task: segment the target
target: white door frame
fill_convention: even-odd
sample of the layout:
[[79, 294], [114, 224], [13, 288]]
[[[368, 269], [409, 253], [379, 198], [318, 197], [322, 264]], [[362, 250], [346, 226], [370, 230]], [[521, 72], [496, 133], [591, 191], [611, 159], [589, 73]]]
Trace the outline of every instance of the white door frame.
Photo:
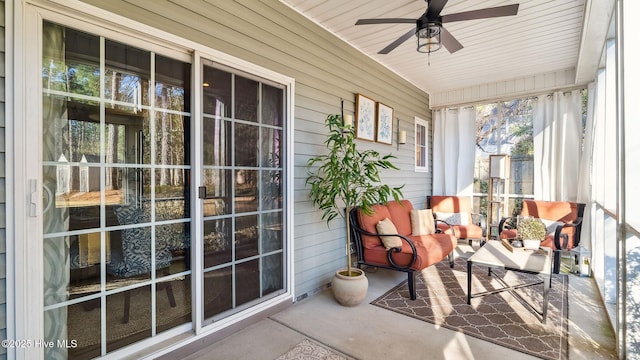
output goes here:
[[[162, 351], [166, 352], [201, 338], [283, 302], [292, 302], [294, 293], [293, 268], [293, 145], [295, 79], [289, 77], [188, 40], [89, 5], [70, 0], [18, 0], [6, 2], [7, 36], [6, 158], [7, 178], [7, 338], [32, 342], [30, 346], [7, 349], [8, 359], [43, 358], [43, 347], [36, 345], [44, 338], [43, 293], [43, 257], [42, 176], [41, 77], [37, 69], [41, 69], [41, 52], [42, 20], [46, 19], [73, 27], [82, 25], [81, 29], [118, 40], [124, 33], [132, 35], [125, 40], [129, 44], [147, 49], [157, 46], [162, 49], [158, 53], [191, 54], [192, 72], [192, 154], [193, 183], [191, 187], [192, 208], [192, 245], [199, 246], [195, 236], [203, 231], [196, 218], [202, 215], [202, 207], [195, 194], [202, 181], [202, 156], [194, 153], [202, 146], [201, 134], [196, 134], [201, 121], [200, 91], [195, 85], [201, 76], [199, 69], [201, 57], [283, 84], [286, 88], [285, 163], [285, 246], [286, 256], [285, 293], [236, 315], [205, 327], [202, 326], [202, 305], [197, 302], [202, 296], [202, 279], [195, 266], [203, 267], [196, 259], [192, 265], [194, 282], [193, 319], [195, 335]], [[148, 346], [147, 340], [141, 346], [133, 345], [124, 349], [128, 354]], [[155, 342], [177, 335], [170, 331], [160, 337], [150, 338]], [[124, 352], [116, 351], [106, 357], [121, 356]]]

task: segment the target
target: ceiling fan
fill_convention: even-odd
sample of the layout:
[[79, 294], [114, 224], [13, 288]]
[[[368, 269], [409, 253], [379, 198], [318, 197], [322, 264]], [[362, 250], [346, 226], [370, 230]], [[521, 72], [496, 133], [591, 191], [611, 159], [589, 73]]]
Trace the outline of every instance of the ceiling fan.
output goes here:
[[469, 11], [445, 15], [439, 15], [449, 0], [425, 0], [427, 3], [427, 9], [425, 13], [417, 19], [395, 18], [359, 19], [354, 25], [379, 24], [408, 23], [415, 23], [416, 27], [403, 35], [378, 52], [380, 54], [387, 54], [399, 46], [414, 35], [418, 38], [418, 46], [417, 51], [426, 53], [430, 53], [437, 50], [443, 45], [451, 54], [463, 48], [463, 45], [450, 34], [443, 26], [444, 23], [459, 21], [490, 18], [517, 15], [519, 4], [508, 5]]

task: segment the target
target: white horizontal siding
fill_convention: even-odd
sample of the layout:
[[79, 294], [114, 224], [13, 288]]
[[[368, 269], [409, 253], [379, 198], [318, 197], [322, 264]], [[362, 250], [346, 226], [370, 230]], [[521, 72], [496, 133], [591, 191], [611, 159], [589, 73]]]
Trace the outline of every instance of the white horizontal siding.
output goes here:
[[405, 184], [405, 194], [412, 200], [421, 204], [431, 189], [430, 173], [413, 173], [413, 117], [418, 116], [427, 120], [431, 119], [427, 94], [337, 38], [295, 11], [276, 0], [256, 1], [252, 0], [189, 2], [147, 0], [125, 1], [99, 0], [83, 0], [86, 2], [143, 23], [180, 36], [296, 79], [294, 145], [294, 214], [295, 297], [300, 296], [325, 286], [336, 269], [347, 264], [344, 252], [345, 225], [335, 221], [329, 228], [308, 199], [308, 189], [304, 186], [307, 173], [306, 163], [309, 158], [326, 150], [322, 144], [327, 133], [323, 123], [328, 113], [340, 113], [340, 99], [344, 99], [345, 112], [353, 114], [355, 107], [355, 94], [360, 93], [394, 108], [394, 118], [400, 118], [401, 129], [407, 131], [408, 143], [397, 150], [394, 137], [393, 146], [361, 141], [358, 146], [375, 149], [383, 153], [391, 153], [399, 157], [395, 162], [403, 171], [402, 176], [389, 172], [383, 173], [383, 180], [393, 185]]
[[430, 108], [435, 109], [450, 106], [484, 103], [499, 100], [511, 99], [539, 94], [545, 92], [575, 86], [575, 69], [571, 68], [560, 71], [556, 71], [504, 81], [494, 82], [431, 94], [430, 99]]

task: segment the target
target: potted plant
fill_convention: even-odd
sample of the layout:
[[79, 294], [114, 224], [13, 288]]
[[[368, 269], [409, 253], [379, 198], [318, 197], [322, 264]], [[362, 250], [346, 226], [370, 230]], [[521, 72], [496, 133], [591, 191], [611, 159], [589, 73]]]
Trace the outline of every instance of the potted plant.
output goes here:
[[[390, 154], [383, 156], [373, 150], [359, 150], [356, 145], [354, 129], [349, 125], [345, 125], [341, 116], [333, 114], [326, 117], [326, 123], [329, 129], [329, 134], [325, 143], [329, 153], [309, 159], [307, 166], [314, 169], [309, 172], [306, 184], [310, 186], [310, 198], [315, 206], [322, 210], [322, 218], [327, 221], [327, 226], [334, 219], [340, 217], [346, 222], [346, 240], [347, 268], [338, 270], [332, 281], [332, 288], [337, 301], [344, 305], [352, 306], [358, 304], [366, 295], [368, 282], [361, 269], [352, 268], [350, 256], [351, 231], [347, 215], [353, 207], [359, 206], [367, 213], [371, 213], [372, 205], [386, 202], [391, 195], [398, 202], [402, 196], [401, 187], [393, 187], [380, 183], [380, 169], [399, 169], [389, 161], [395, 156]], [[359, 294], [350, 294], [351, 288], [360, 288]]]
[[524, 248], [532, 250], [537, 250], [539, 247], [541, 242], [545, 237], [547, 233], [546, 227], [540, 219], [532, 217], [526, 217], [519, 220], [517, 227], [517, 238], [522, 241]]

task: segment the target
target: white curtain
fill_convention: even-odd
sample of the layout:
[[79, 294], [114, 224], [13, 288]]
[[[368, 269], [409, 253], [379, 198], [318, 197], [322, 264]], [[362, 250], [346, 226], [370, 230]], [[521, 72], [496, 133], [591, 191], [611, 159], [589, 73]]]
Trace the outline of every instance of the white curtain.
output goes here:
[[568, 93], [558, 92], [540, 98], [533, 108], [534, 154], [534, 195], [536, 199], [556, 201], [577, 201], [577, 196], [580, 162], [582, 131], [581, 108], [581, 95], [579, 90], [575, 90]]
[[433, 169], [433, 195], [441, 195], [471, 196], [473, 192], [473, 181], [475, 157], [475, 143], [476, 113], [473, 107], [434, 110], [434, 123], [433, 144], [434, 148]]
[[585, 209], [583, 217], [580, 245], [590, 250], [592, 249], [591, 238], [593, 218], [595, 213], [592, 193], [593, 185], [591, 174], [594, 162], [593, 159], [595, 140], [595, 129], [596, 123], [595, 119], [598, 106], [597, 87], [596, 82], [588, 85], [587, 116], [585, 126], [585, 131], [578, 177], [577, 201], [585, 204]]
[[587, 109], [584, 138], [582, 146], [582, 155], [579, 166], [577, 196], [577, 202], [586, 203], [592, 200], [591, 191], [591, 172], [594, 141], [594, 121], [596, 106], [596, 83], [591, 83], [588, 87]]

